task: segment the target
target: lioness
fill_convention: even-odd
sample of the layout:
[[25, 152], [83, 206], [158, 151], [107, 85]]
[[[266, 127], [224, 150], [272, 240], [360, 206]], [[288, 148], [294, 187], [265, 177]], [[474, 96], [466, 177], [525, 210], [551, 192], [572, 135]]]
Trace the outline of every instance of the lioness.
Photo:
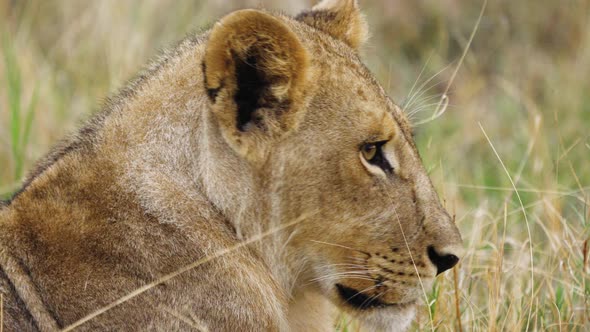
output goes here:
[[243, 10], [228, 14], [203, 35], [186, 38], [119, 93], [78, 134], [61, 143], [36, 166], [16, 195], [0, 209], [0, 289], [3, 295], [4, 326], [7, 331], [54, 330], [76, 328], [83, 330], [138, 330], [293, 331], [332, 330], [332, 308], [339, 308], [358, 318], [370, 330], [405, 330], [413, 318], [416, 305], [437, 274], [455, 266], [461, 254], [461, 236], [442, 206], [423, 167], [404, 112], [392, 102], [361, 61], [357, 52], [367, 34], [365, 22], [355, 0], [326, 0], [295, 18], [257, 10]]

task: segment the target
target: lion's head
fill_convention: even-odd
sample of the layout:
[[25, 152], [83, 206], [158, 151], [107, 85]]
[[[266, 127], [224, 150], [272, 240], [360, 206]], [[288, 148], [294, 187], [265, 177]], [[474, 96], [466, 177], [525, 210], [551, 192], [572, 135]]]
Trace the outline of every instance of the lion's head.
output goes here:
[[[411, 127], [402, 109], [394, 104], [359, 58], [358, 50], [366, 35], [366, 26], [355, 0], [327, 0], [294, 18], [252, 10], [235, 11], [218, 22], [209, 34], [203, 66], [210, 111], [208, 132], [221, 138], [209, 152], [219, 170], [228, 173], [228, 179], [221, 185], [227, 188], [226, 194], [217, 194], [217, 203], [233, 215], [235, 228], [244, 233], [260, 228], [260, 224], [278, 226], [304, 218], [291, 228], [283, 244], [274, 254], [280, 256], [286, 270], [283, 277], [288, 278], [295, 289], [305, 287], [321, 292], [339, 306], [359, 317], [380, 326], [391, 323], [391, 319], [409, 321], [417, 302], [438, 274], [454, 266], [461, 255], [461, 238], [458, 230], [442, 206], [423, 166], [412, 137]], [[256, 225], [243, 221], [242, 215], [258, 221]], [[229, 193], [241, 192], [240, 198]]]

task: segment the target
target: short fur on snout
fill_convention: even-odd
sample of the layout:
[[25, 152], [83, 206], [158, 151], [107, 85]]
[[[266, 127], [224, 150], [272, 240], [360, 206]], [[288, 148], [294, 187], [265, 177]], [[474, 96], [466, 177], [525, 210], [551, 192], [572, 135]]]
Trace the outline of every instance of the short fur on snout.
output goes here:
[[[420, 159], [405, 114], [386, 94], [360, 59], [359, 52], [368, 33], [365, 20], [355, 0], [326, 0], [295, 17], [258, 10], [243, 10], [228, 14], [202, 35], [187, 37], [175, 50], [166, 53], [106, 104], [103, 109], [75, 135], [63, 141], [36, 165], [12, 200], [0, 205], [0, 287], [4, 300], [4, 325], [8, 331], [60, 330], [146, 285], [172, 274], [169, 278], [77, 326], [82, 330], [185, 330], [193, 326], [203, 330], [242, 331], [331, 331], [336, 307], [358, 318], [368, 330], [404, 330], [411, 322], [417, 304], [438, 273], [455, 265], [461, 254], [461, 236], [437, 197]], [[195, 262], [202, 262], [178, 275], [174, 273]]]

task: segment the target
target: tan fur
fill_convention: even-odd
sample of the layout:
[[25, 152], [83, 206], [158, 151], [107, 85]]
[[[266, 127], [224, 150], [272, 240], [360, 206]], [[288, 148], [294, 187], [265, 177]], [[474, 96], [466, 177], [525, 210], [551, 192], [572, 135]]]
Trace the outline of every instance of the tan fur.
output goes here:
[[[107, 104], [104, 110], [75, 136], [60, 144], [58, 148], [41, 161], [9, 204], [0, 207], [0, 290], [4, 296], [4, 325], [7, 331], [52, 330], [63, 328], [148, 283], [188, 265], [269, 230], [284, 228], [252, 244], [210, 261], [157, 286], [83, 324], [80, 330], [187, 330], [195, 325], [210, 330], [238, 331], [330, 329], [335, 306], [365, 321], [369, 330], [401, 330], [410, 324], [423, 287], [430, 288], [437, 269], [426, 253], [429, 246], [439, 253], [460, 255], [461, 236], [440, 204], [418, 156], [405, 115], [387, 96], [358, 57], [361, 15], [355, 1], [326, 1], [297, 19], [260, 11], [239, 11], [228, 15], [202, 36], [186, 38], [175, 50], [167, 53]], [[364, 162], [359, 152], [364, 143], [384, 141], [383, 153], [395, 169], [389, 175]], [[355, 307], [339, 293], [336, 284], [378, 299], [383, 307]], [[326, 16], [313, 13], [327, 10], [335, 14]]]
[[357, 49], [368, 39], [368, 30], [367, 23], [364, 17], [360, 12], [357, 0], [324, 0], [310, 10], [297, 15], [297, 19], [310, 25], [346, 43], [352, 48]]

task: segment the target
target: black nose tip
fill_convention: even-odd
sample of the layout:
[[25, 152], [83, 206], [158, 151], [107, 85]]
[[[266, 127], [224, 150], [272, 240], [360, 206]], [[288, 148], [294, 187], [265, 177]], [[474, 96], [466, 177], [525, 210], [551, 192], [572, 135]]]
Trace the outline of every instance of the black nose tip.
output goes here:
[[450, 269], [458, 263], [459, 259], [456, 255], [451, 254], [447, 254], [441, 255], [430, 245], [427, 249], [427, 253], [429, 258], [434, 264], [437, 268], [437, 275], [449, 269]]

